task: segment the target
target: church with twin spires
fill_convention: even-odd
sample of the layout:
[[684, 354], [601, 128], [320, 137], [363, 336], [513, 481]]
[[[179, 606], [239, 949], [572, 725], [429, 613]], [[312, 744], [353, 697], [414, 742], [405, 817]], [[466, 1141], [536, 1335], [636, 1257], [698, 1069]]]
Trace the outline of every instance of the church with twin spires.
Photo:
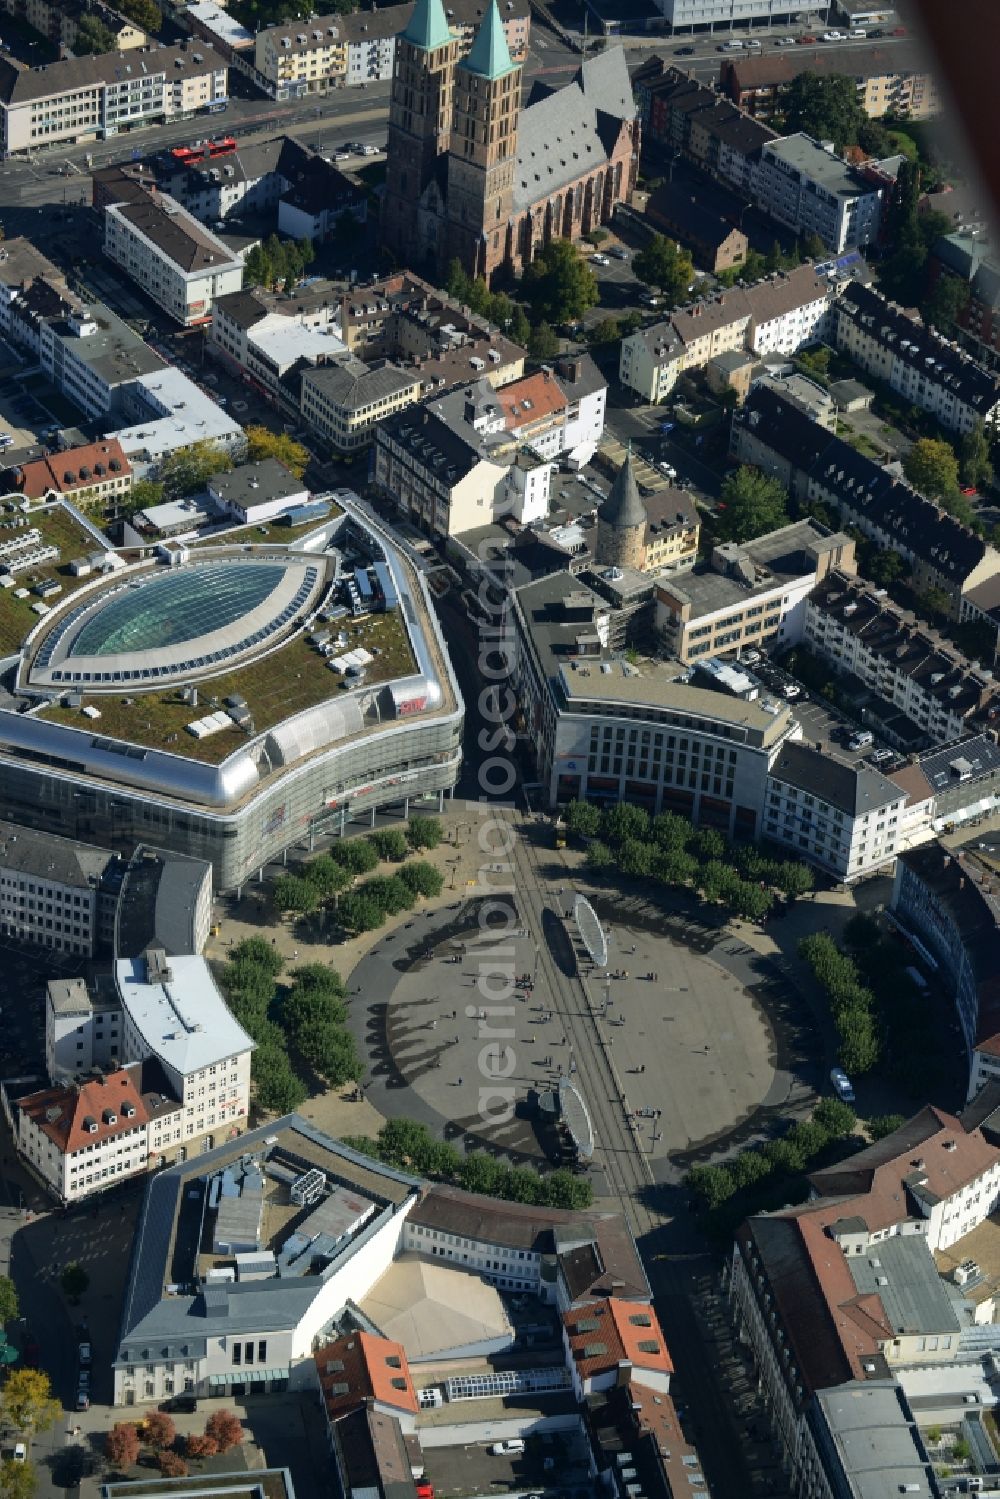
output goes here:
[[595, 227], [610, 222], [615, 206], [631, 200], [639, 164], [640, 128], [623, 50], [615, 47], [582, 62], [571, 83], [557, 90], [536, 79], [526, 104], [521, 103], [521, 65], [512, 61], [496, 1], [490, 0], [469, 52], [461, 57], [459, 37], [451, 31], [441, 0], [417, 0], [408, 25], [396, 39], [388, 133], [386, 177], [381, 226], [383, 242], [402, 264], [440, 278], [456, 257], [469, 275], [486, 277], [521, 273], [542, 246], [555, 237], [577, 241]]

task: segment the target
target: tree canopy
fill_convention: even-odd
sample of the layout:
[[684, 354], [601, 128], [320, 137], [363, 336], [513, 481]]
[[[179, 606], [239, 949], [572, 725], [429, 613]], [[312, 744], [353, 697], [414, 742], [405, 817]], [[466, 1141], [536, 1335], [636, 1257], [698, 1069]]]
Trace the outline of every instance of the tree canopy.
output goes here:
[[74, 53], [79, 56], [100, 54], [112, 51], [116, 48], [116, 35], [95, 15], [85, 12], [77, 21], [77, 33], [73, 48]]
[[787, 523], [786, 491], [779, 481], [752, 467], [744, 465], [726, 479], [721, 488], [719, 511], [715, 528], [719, 538], [741, 542], [753, 539]]
[[52, 1396], [49, 1376], [37, 1368], [18, 1368], [8, 1374], [0, 1395], [0, 1416], [21, 1432], [43, 1432], [49, 1429], [61, 1413], [61, 1405]]
[[694, 281], [695, 273], [693, 261], [689, 253], [667, 237], [657, 234], [645, 247], [634, 256], [632, 264], [633, 272], [638, 279], [659, 289], [665, 301], [674, 306], [686, 300], [689, 288]]
[[541, 248], [522, 276], [521, 289], [536, 319], [558, 324], [577, 319], [598, 302], [598, 290], [594, 274], [576, 246], [564, 239], [553, 239]]
[[991, 484], [993, 476], [990, 442], [981, 421], [960, 437], [958, 449], [961, 480], [963, 484], [981, 487]]
[[806, 70], [794, 78], [784, 97], [785, 133], [791, 134], [802, 131], [820, 140], [832, 140], [838, 152], [846, 146], [856, 144], [866, 117], [857, 97], [855, 78], [837, 74], [823, 76]]
[[159, 466], [158, 478], [166, 498], [172, 500], [204, 491], [209, 479], [215, 474], [229, 472], [233, 466], [233, 460], [227, 449], [205, 438], [186, 447], [175, 450], [164, 457]]
[[254, 463], [271, 457], [285, 465], [296, 478], [301, 478], [309, 462], [310, 455], [306, 447], [286, 433], [277, 433], [262, 425], [252, 424], [245, 428], [248, 445], [248, 459]]
[[304, 238], [299, 241], [280, 239], [277, 234], [271, 234], [263, 244], [255, 245], [247, 255], [244, 264], [244, 285], [248, 287], [260, 285], [270, 288], [282, 286], [287, 290], [291, 290], [315, 259], [315, 250], [311, 242]]
[[920, 493], [933, 500], [942, 500], [956, 495], [959, 489], [958, 474], [958, 460], [950, 444], [942, 439], [920, 438], [903, 458], [903, 471], [909, 481]]

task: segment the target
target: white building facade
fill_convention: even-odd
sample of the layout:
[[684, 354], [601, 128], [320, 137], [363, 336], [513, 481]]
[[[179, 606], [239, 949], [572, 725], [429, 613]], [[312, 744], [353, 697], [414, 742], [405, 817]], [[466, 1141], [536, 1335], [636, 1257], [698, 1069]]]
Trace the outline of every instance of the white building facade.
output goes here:
[[209, 321], [214, 299], [242, 289], [244, 261], [168, 196], [160, 194], [153, 204], [114, 204], [105, 209], [104, 253], [173, 319], [186, 328]]
[[855, 881], [893, 864], [900, 840], [905, 794], [891, 781], [865, 766], [848, 766], [802, 744], [786, 744], [767, 774], [765, 807], [761, 833], [822, 867], [840, 881]]

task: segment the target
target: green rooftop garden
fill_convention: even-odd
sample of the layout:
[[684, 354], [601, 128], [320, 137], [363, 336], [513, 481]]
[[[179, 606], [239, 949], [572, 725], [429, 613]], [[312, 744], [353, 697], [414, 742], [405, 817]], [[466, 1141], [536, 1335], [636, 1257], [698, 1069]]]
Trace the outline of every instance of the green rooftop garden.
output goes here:
[[[80, 707], [51, 706], [37, 715], [45, 719], [217, 765], [247, 741], [247, 734], [235, 725], [200, 741], [186, 731], [186, 725], [223, 706], [226, 696], [243, 696], [257, 735], [294, 714], [336, 696], [351, 683], [330, 668], [325, 658], [300, 635], [283, 647], [245, 665], [198, 682], [199, 700], [196, 706], [183, 702], [179, 687], [157, 692], [83, 693]], [[375, 657], [366, 669], [366, 687], [409, 674], [415, 669], [411, 646], [399, 611], [339, 623], [331, 629], [343, 631], [349, 639], [344, 651], [363, 645]], [[82, 706], [95, 706], [102, 714], [94, 721], [82, 715]]]
[[[62, 589], [49, 603], [61, 604], [68, 595], [85, 584], [93, 581], [93, 577], [74, 577], [69, 568], [70, 562], [100, 549], [93, 536], [80, 525], [63, 505], [56, 503], [23, 512], [16, 508], [16, 499], [3, 502], [9, 507], [0, 511], [0, 545], [22, 538], [33, 528], [39, 531], [41, 539], [38, 545], [55, 545], [61, 550], [59, 558], [45, 565], [31, 568], [16, 574], [13, 587], [0, 589], [0, 652], [7, 654], [14, 652], [41, 617], [31, 608], [41, 600], [33, 590], [39, 584], [54, 580]], [[29, 524], [18, 528], [8, 524], [18, 518], [25, 518]], [[14, 594], [21, 589], [29, 589], [29, 597], [18, 599]]]

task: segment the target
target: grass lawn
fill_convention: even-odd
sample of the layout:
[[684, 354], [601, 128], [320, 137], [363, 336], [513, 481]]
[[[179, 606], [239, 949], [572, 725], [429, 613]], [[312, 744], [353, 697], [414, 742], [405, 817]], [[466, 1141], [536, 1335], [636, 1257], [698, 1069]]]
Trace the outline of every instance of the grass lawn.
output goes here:
[[[182, 702], [179, 690], [128, 694], [84, 694], [82, 704], [98, 707], [102, 718], [92, 721], [82, 716], [80, 708], [52, 707], [39, 714], [45, 719], [214, 764], [219, 763], [245, 743], [248, 735], [235, 726], [199, 741], [186, 731], [186, 725], [222, 706], [225, 697], [236, 694], [245, 698], [257, 734], [294, 714], [338, 695], [344, 678], [330, 669], [325, 659], [300, 636], [285, 647], [249, 665], [199, 683], [199, 705], [194, 708]], [[366, 686], [410, 673], [415, 668], [410, 645], [399, 613], [373, 615], [342, 628], [349, 637], [348, 650], [360, 645], [377, 654], [367, 669]]]
[[[0, 651], [10, 653], [18, 647], [25, 636], [40, 620], [30, 607], [39, 600], [33, 592], [30, 598], [16, 599], [14, 592], [22, 587], [31, 589], [39, 583], [53, 579], [61, 585], [62, 591], [56, 601], [60, 603], [72, 592], [93, 579], [73, 576], [69, 570], [69, 561], [98, 550], [98, 544], [61, 505], [55, 504], [24, 513], [29, 523], [27, 527], [0, 531], [0, 544], [24, 535], [33, 528], [41, 532], [41, 544], [51, 544], [60, 548], [60, 558], [48, 564], [16, 574], [14, 587], [0, 591]], [[3, 512], [3, 519], [14, 519], [13, 512]]]

